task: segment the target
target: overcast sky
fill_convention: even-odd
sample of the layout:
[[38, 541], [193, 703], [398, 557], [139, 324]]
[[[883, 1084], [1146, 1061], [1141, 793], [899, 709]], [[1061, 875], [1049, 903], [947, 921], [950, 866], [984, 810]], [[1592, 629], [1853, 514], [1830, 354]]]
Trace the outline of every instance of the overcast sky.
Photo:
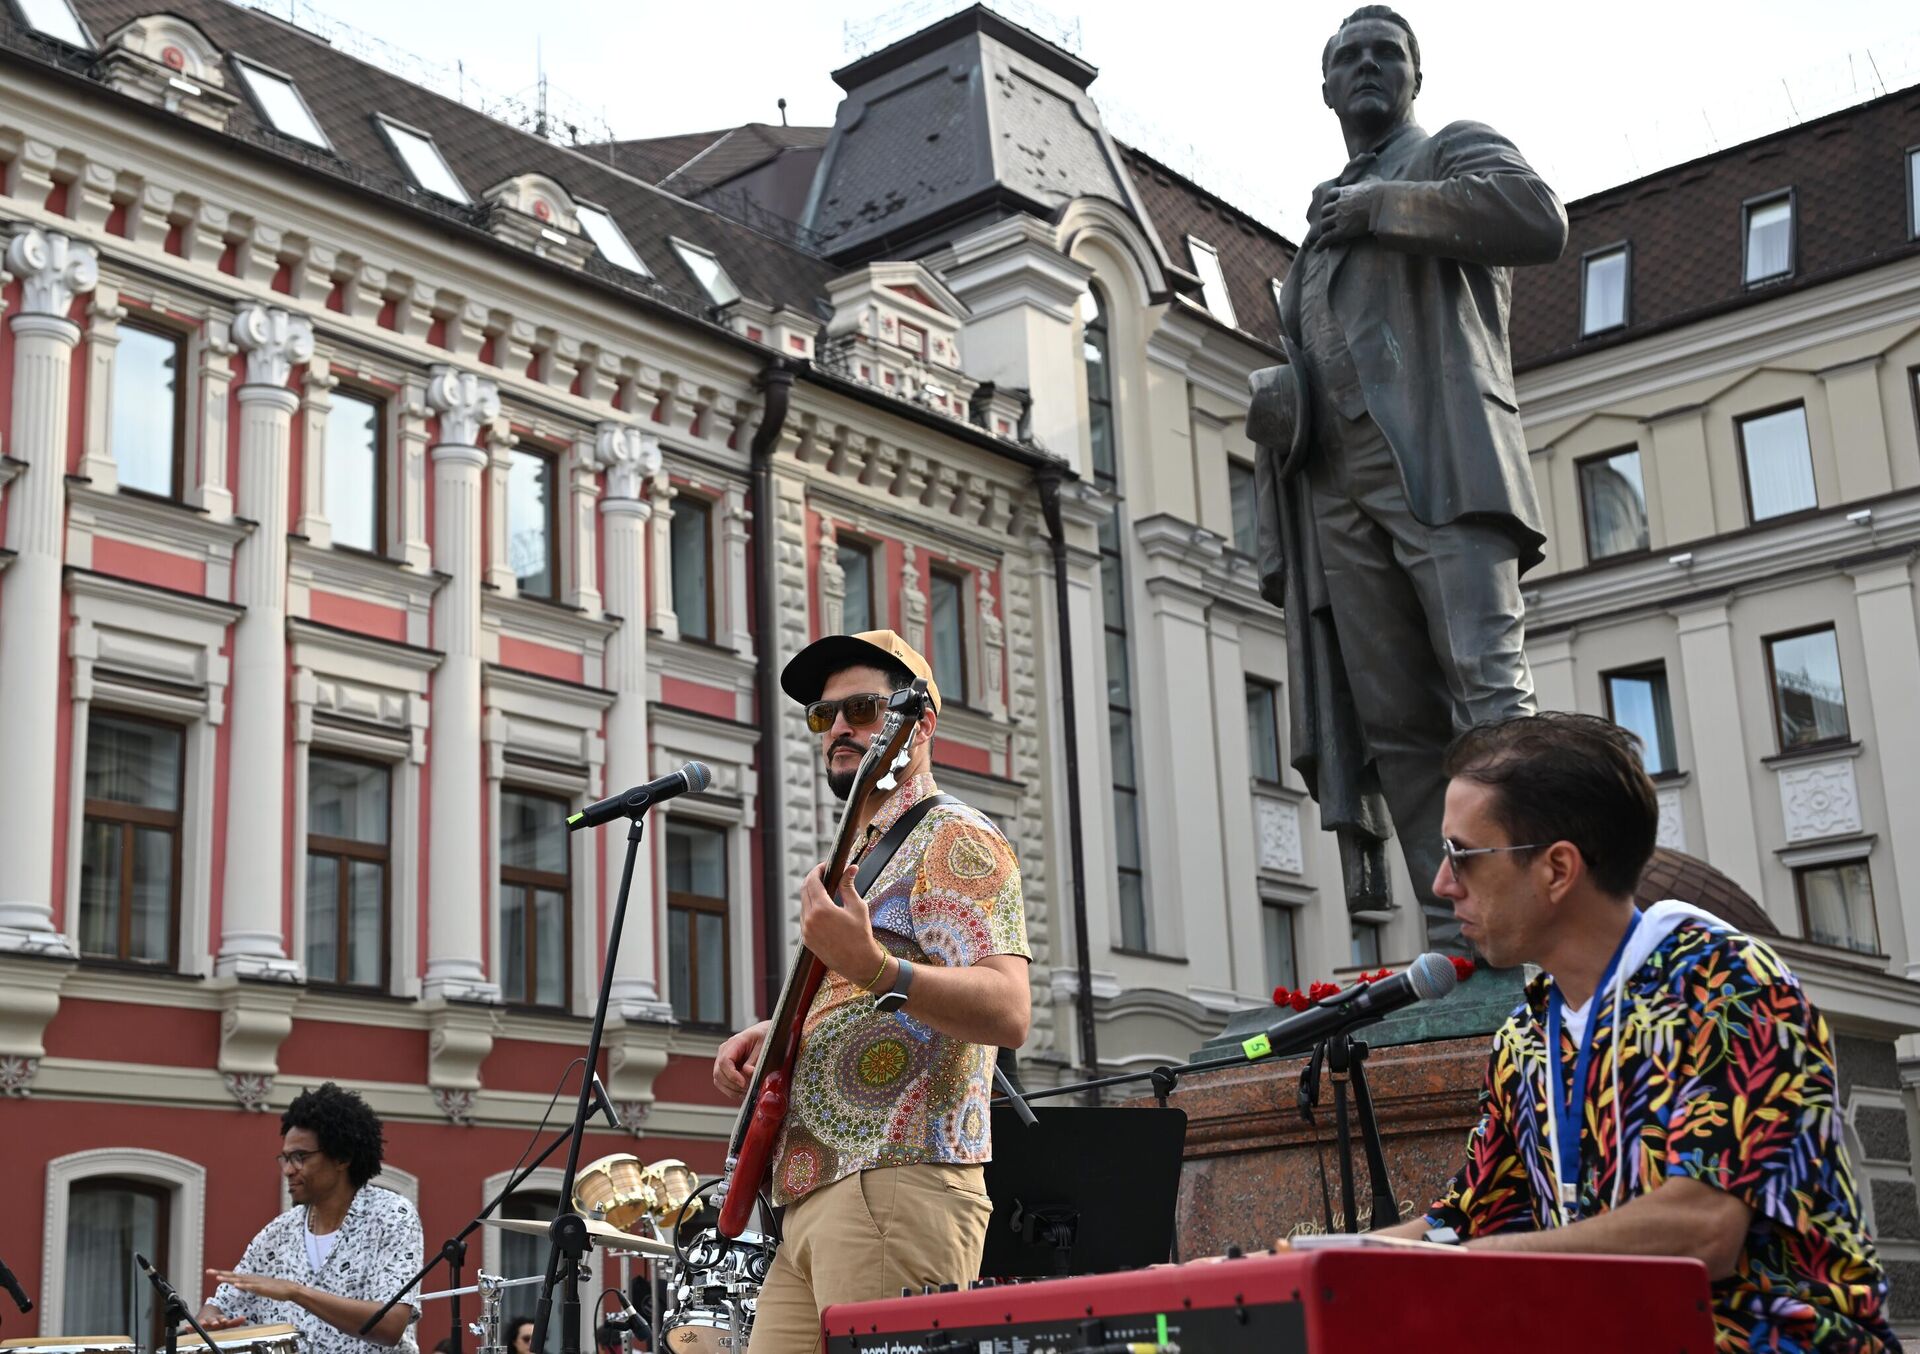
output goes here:
[[[1836, 107], [1920, 81], [1920, 21], [1911, 0], [1720, 0], [1625, 0], [1579, 7], [1458, 0], [1407, 0], [1400, 6], [1419, 34], [1425, 83], [1415, 113], [1429, 130], [1461, 117], [1489, 122], [1511, 138], [1564, 195], [1571, 199]], [[780, 96], [794, 124], [831, 124], [840, 92], [828, 73], [881, 40], [902, 36], [961, 4], [922, 0], [907, 5], [603, 0], [406, 0], [317, 0], [320, 12], [435, 64], [463, 63], [468, 77], [496, 94], [530, 93], [542, 61], [558, 107], [588, 108], [626, 138], [779, 120]], [[1355, 0], [1232, 4], [1211, 0], [1104, 0], [1076, 16], [1071, 2], [1034, 10], [1011, 0], [1003, 12], [1036, 28], [1078, 24], [1077, 51], [1102, 72], [1091, 88], [1115, 131], [1296, 238], [1310, 188], [1345, 161], [1334, 119], [1319, 100], [1321, 45]], [[314, 0], [252, 0], [283, 15]], [[847, 26], [871, 30], [865, 47], [848, 48]]]

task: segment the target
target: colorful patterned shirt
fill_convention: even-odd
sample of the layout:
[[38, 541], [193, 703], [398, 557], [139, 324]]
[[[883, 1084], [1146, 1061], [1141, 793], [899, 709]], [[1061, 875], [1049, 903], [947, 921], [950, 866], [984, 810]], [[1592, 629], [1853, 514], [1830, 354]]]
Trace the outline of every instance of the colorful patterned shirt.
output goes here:
[[[989, 1109], [995, 1049], [951, 1038], [915, 1020], [906, 1010], [887, 1015], [852, 981], [830, 971], [804, 1019], [789, 1111], [776, 1152], [772, 1197], [781, 1206], [865, 1168], [929, 1162], [969, 1164], [990, 1160]], [[928, 811], [865, 894], [877, 939], [890, 953], [918, 965], [965, 966], [1002, 953], [1030, 959], [1017, 862], [1009, 844], [991, 820], [970, 806], [942, 805]], [[938, 791], [930, 774], [910, 778], [881, 807], [852, 856], [852, 869], [907, 808]]]
[[[1641, 920], [1643, 960], [1630, 948], [1624, 957], [1618, 1035], [1611, 990], [1595, 993], [1582, 1020], [1570, 1012], [1558, 1049], [1560, 1086], [1575, 1074], [1578, 1029], [1596, 1021], [1591, 1059], [1581, 1100], [1576, 1221], [1609, 1210], [1621, 1156], [1613, 1111], [1618, 1091], [1622, 1137], [1631, 1145], [1621, 1203], [1680, 1176], [1730, 1192], [1753, 1208], [1752, 1221], [1733, 1275], [1713, 1284], [1716, 1348], [1726, 1354], [1773, 1351], [1900, 1349], [1887, 1321], [1887, 1279], [1862, 1224], [1852, 1172], [1843, 1147], [1832, 1044], [1826, 1023], [1772, 949], [1687, 905], [1668, 901], [1650, 908]], [[1531, 982], [1524, 1001], [1496, 1033], [1467, 1162], [1428, 1217], [1468, 1237], [1559, 1226], [1545, 1059], [1549, 1002], [1559, 1002], [1550, 974]]]

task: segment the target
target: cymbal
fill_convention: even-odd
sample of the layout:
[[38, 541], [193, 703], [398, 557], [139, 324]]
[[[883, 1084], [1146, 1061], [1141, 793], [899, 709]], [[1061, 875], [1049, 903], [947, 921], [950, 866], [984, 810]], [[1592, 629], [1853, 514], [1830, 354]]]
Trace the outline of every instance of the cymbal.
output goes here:
[[[614, 1249], [661, 1257], [673, 1256], [673, 1247], [667, 1243], [621, 1231], [601, 1221], [584, 1219], [590, 1244], [605, 1249]], [[547, 1236], [550, 1225], [549, 1221], [540, 1219], [507, 1219], [489, 1217], [482, 1220], [486, 1226], [528, 1235]]]

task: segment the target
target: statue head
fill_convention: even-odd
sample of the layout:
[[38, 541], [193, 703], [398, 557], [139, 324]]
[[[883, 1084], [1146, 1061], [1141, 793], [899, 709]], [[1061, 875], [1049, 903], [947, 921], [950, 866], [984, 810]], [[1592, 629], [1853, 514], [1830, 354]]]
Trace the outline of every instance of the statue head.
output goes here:
[[1336, 114], [1350, 143], [1374, 142], [1411, 118], [1411, 109], [1421, 85], [1419, 44], [1408, 21], [1387, 5], [1372, 4], [1361, 7], [1348, 16], [1323, 48], [1323, 100]]

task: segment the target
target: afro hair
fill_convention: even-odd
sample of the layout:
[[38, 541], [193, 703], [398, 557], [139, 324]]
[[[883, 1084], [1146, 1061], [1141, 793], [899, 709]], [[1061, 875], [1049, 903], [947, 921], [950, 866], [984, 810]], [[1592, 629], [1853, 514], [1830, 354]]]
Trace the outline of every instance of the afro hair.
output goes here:
[[328, 1081], [318, 1088], [304, 1090], [291, 1103], [279, 1121], [282, 1134], [296, 1127], [313, 1131], [323, 1154], [345, 1164], [355, 1189], [365, 1186], [382, 1168], [384, 1142], [381, 1120], [359, 1095]]

